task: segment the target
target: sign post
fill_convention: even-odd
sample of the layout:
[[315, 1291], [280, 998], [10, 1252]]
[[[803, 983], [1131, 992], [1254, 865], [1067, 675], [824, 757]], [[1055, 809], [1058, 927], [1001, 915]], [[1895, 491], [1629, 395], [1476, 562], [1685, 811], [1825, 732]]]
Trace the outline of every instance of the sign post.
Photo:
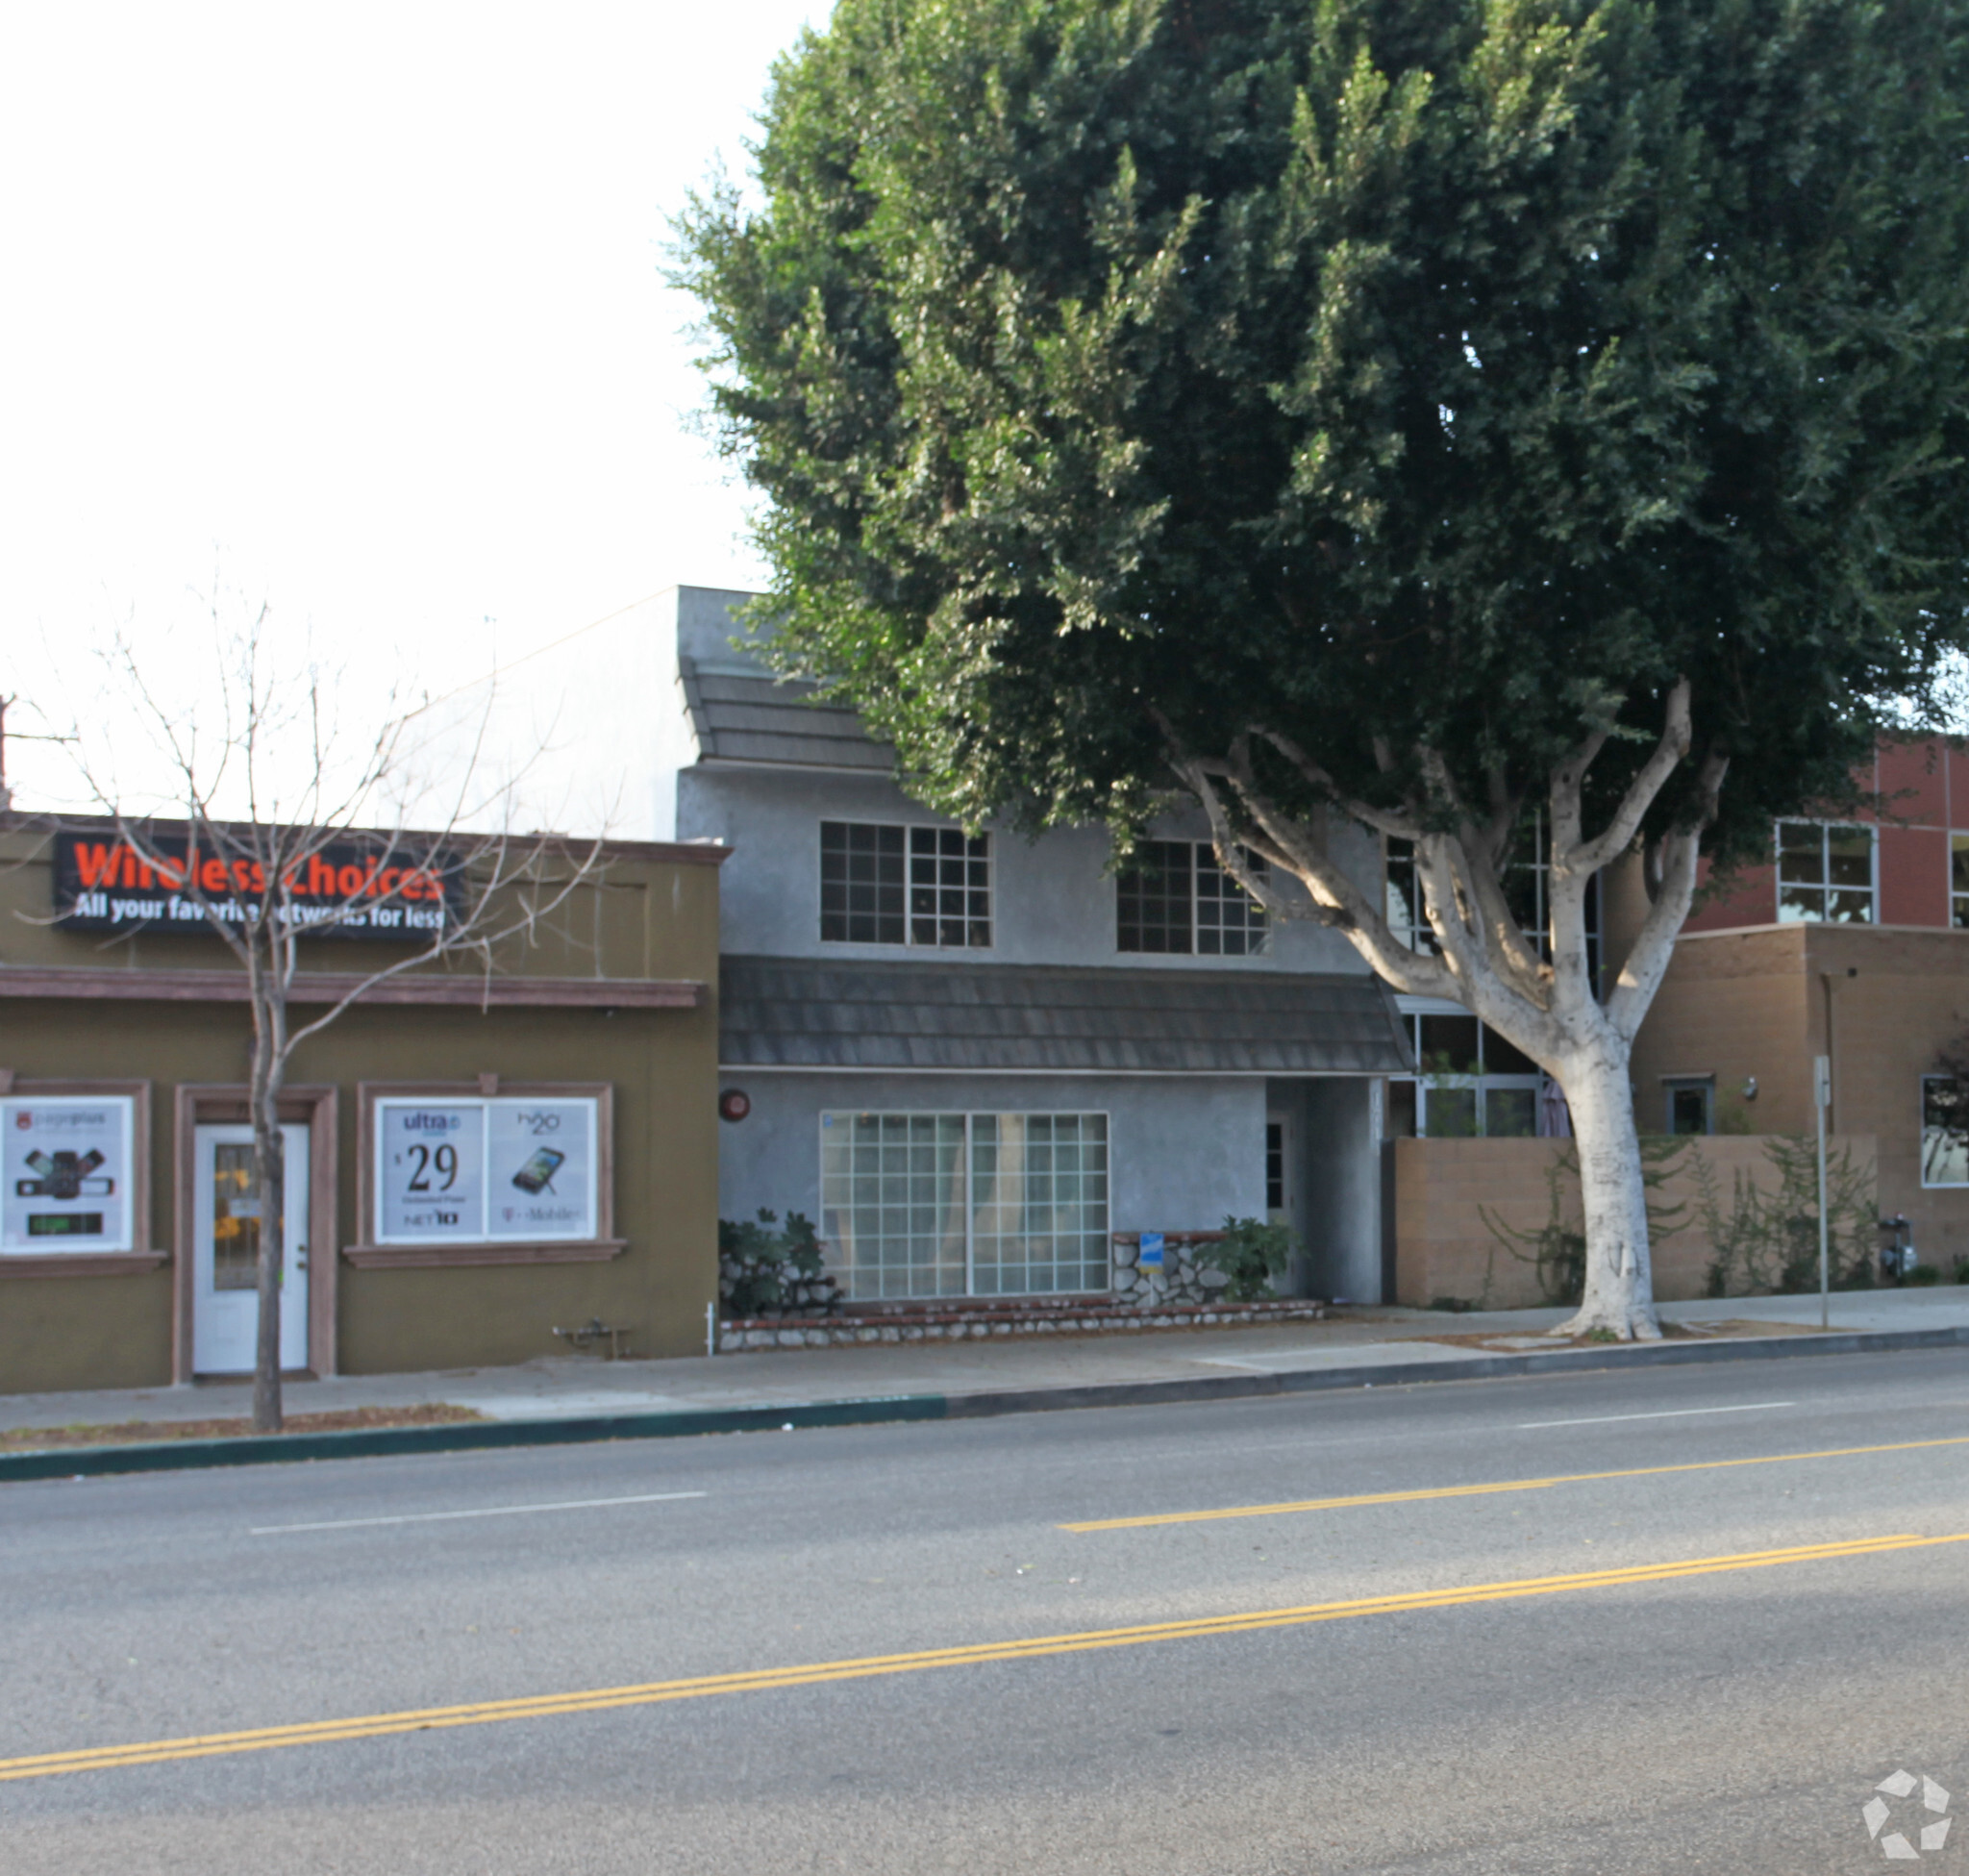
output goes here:
[[1829, 1329], [1829, 1222], [1827, 1214], [1827, 1115], [1831, 1101], [1831, 1062], [1827, 1055], [1814, 1057], [1814, 1099], [1817, 1120], [1817, 1195], [1821, 1309], [1821, 1329]]

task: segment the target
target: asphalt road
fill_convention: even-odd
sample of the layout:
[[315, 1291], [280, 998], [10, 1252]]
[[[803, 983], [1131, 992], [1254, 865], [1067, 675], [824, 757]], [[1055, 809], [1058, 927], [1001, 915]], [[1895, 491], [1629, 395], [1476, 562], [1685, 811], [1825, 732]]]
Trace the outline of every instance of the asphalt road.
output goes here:
[[[1949, 1352], [1369, 1390], [1265, 1401], [0, 1487], [0, 1873], [44, 1872], [1724, 1872], [1798, 1876], [1880, 1864], [1885, 1838], [1969, 1811], [1969, 1356]], [[1902, 1768], [1952, 1793], [1945, 1814], [1897, 1795], [1875, 1841], [1861, 1819], [1876, 1784]], [[1969, 1823], [1918, 1863], [1969, 1870]], [[1118, 1523], [1288, 1503], [1259, 1514]]]

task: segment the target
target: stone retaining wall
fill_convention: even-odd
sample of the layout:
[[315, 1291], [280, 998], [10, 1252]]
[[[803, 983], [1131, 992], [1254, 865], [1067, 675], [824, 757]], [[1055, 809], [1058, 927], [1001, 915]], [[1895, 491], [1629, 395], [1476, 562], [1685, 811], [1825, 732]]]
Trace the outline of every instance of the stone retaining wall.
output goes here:
[[719, 1323], [719, 1352], [746, 1350], [998, 1338], [1020, 1336], [1106, 1334], [1321, 1320], [1328, 1313], [1324, 1305], [1305, 1298], [1249, 1304], [1172, 1305], [1163, 1307], [1117, 1306], [1093, 1300], [1078, 1305], [990, 1306], [944, 1311], [885, 1311], [878, 1314], [842, 1315], [821, 1320], [749, 1318]]

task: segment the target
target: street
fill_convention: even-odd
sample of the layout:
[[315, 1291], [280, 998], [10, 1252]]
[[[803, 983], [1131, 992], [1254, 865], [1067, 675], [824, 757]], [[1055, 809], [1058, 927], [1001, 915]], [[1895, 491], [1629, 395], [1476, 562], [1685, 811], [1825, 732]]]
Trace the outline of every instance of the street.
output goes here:
[[[1969, 1800], [1969, 1375], [1960, 1350], [1411, 1387], [1248, 1402], [29, 1484], [1, 1488], [0, 1871], [461, 1872], [1110, 1871], [1145, 1876], [1713, 1870], [1786, 1876], [1862, 1869], [1939, 1819], [1916, 1784], [1870, 1842], [1861, 1809], [1897, 1769]], [[1969, 1867], [1968, 1826], [1919, 1863]]]

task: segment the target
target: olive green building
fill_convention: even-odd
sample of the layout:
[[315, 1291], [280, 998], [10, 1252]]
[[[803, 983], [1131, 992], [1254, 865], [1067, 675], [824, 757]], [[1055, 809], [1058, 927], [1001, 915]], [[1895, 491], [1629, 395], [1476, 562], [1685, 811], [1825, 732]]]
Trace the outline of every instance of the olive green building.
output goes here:
[[[321, 1376], [508, 1363], [567, 1351], [555, 1333], [599, 1322], [637, 1356], [699, 1353], [716, 1288], [718, 846], [616, 843], [525, 941], [502, 946], [489, 972], [463, 957], [413, 967], [375, 988], [296, 1052], [282, 1106], [289, 1167], [282, 1365]], [[251, 1024], [243, 976], [223, 942], [195, 919], [154, 919], [136, 935], [108, 937], [55, 925], [57, 829], [20, 816], [0, 816], [0, 1391], [147, 1387], [250, 1369], [251, 1264], [257, 1242], [244, 1103]], [[297, 1028], [391, 958], [386, 943], [323, 937], [306, 939], [292, 1015]], [[91, 838], [99, 871], [112, 865], [112, 826], [69, 821], [60, 838]]]

